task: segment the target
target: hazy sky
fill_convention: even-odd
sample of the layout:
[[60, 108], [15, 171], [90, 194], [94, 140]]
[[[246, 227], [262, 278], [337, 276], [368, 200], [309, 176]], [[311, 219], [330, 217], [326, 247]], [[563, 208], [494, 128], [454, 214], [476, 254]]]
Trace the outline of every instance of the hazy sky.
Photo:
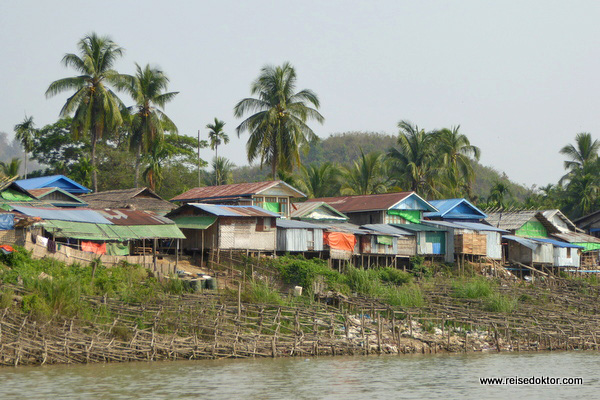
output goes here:
[[[249, 94], [249, 87], [263, 65], [291, 61], [298, 73], [298, 89], [311, 88], [319, 94], [324, 125], [311, 124], [320, 137], [347, 131], [372, 131], [396, 134], [398, 121], [405, 118], [428, 130], [460, 124], [462, 130], [482, 151], [482, 163], [506, 172], [511, 179], [528, 185], [553, 183], [564, 173], [559, 148], [573, 141], [575, 134], [586, 130], [598, 137], [600, 130], [600, 26], [600, 2], [596, 1], [305, 1], [104, 1], [95, 3], [78, 1], [0, 1], [0, 130], [12, 134], [12, 127], [23, 119], [24, 114], [33, 115], [38, 126], [55, 122], [68, 93], [46, 100], [43, 94], [51, 81], [75, 74], [60, 63], [63, 54], [76, 51], [76, 42], [88, 32], [109, 35], [127, 51], [116, 67], [122, 73], [134, 73], [134, 63], [159, 65], [171, 79], [170, 90], [181, 92], [166, 110], [183, 134], [196, 135], [199, 128], [206, 139], [205, 125], [215, 117], [225, 120], [231, 143], [219, 151], [239, 165], [246, 163], [245, 151], [246, 135], [238, 139], [234, 130], [240, 121], [233, 117], [233, 105]], [[202, 156], [208, 160], [213, 153], [205, 149]]]

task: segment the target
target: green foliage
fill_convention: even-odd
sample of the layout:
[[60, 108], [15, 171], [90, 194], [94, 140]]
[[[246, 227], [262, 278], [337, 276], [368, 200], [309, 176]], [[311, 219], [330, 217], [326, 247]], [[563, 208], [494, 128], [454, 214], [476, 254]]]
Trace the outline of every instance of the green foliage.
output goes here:
[[382, 281], [388, 283], [399, 286], [406, 284], [411, 283], [413, 278], [411, 274], [395, 268], [390, 267], [386, 267], [379, 270], [379, 276]]
[[23, 312], [30, 314], [34, 319], [42, 320], [46, 320], [52, 315], [52, 311], [50, 307], [42, 296], [38, 294], [30, 294], [23, 296], [22, 302], [22, 308]]
[[425, 302], [422, 291], [418, 286], [412, 284], [399, 287], [392, 287], [388, 288], [384, 297], [385, 301], [392, 306], [407, 307], [421, 307], [425, 305]]
[[453, 295], [459, 298], [467, 298], [474, 299], [487, 297], [492, 294], [494, 289], [492, 283], [488, 279], [480, 277], [476, 277], [474, 278], [467, 278], [460, 280], [455, 280], [452, 285]]
[[12, 306], [13, 302], [14, 295], [14, 291], [10, 289], [6, 289], [0, 292], [0, 309], [4, 309], [9, 307]]
[[285, 303], [284, 302], [279, 292], [267, 283], [262, 281], [255, 281], [250, 283], [242, 293], [241, 297], [243, 301], [248, 302], [266, 304], [277, 304], [281, 305]]
[[518, 303], [517, 299], [512, 298], [506, 295], [503, 295], [499, 293], [494, 293], [487, 297], [484, 303], [484, 308], [486, 311], [508, 313], [513, 312], [516, 308]]
[[275, 268], [279, 271], [284, 282], [288, 284], [292, 284], [301, 286], [307, 290], [311, 290], [316, 278], [320, 276], [324, 277], [328, 283], [339, 281], [340, 274], [336, 271], [331, 270], [328, 266], [325, 260], [317, 259], [307, 259], [301, 256], [292, 256], [288, 255], [274, 259], [269, 261], [271, 266]]

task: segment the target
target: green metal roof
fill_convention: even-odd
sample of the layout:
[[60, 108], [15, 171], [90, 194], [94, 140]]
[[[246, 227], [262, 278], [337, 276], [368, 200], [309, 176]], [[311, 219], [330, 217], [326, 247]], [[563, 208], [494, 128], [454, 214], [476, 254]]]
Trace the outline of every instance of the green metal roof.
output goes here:
[[104, 241], [122, 241], [134, 239], [175, 238], [185, 239], [185, 237], [176, 224], [150, 225], [121, 225], [99, 224], [65, 221], [55, 220], [46, 220], [41, 224], [49, 231], [58, 237], [64, 237], [76, 239], [80, 239]]
[[173, 218], [173, 220], [177, 225], [181, 229], [198, 229], [202, 230], [206, 229], [215, 223], [218, 217], [214, 216], [182, 216], [180, 217]]

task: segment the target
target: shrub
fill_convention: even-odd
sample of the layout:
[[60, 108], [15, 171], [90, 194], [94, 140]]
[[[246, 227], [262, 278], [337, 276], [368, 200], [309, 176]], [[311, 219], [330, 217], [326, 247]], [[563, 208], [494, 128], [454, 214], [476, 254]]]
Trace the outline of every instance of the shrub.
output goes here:
[[267, 283], [260, 281], [250, 282], [249, 286], [243, 291], [241, 296], [243, 301], [248, 302], [258, 303], [275, 304], [282, 304], [284, 303], [279, 292], [271, 287]]
[[485, 278], [475, 278], [471, 279], [461, 280], [454, 281], [452, 287], [454, 296], [460, 298], [469, 298], [473, 299], [486, 297], [491, 295], [493, 292], [493, 287], [491, 282]]
[[51, 310], [44, 298], [37, 294], [30, 294], [24, 296], [22, 302], [22, 310], [26, 313], [30, 314], [34, 318], [43, 320], [50, 317], [52, 314]]
[[0, 308], [4, 309], [10, 307], [13, 303], [14, 291], [10, 289], [6, 289], [0, 293]]
[[486, 311], [508, 313], [513, 312], [517, 306], [517, 300], [508, 296], [498, 293], [494, 293], [487, 298], [484, 304], [484, 308]]
[[384, 298], [387, 303], [394, 306], [407, 307], [422, 307], [425, 303], [421, 289], [415, 285], [407, 285], [400, 287], [392, 287], [388, 288], [387, 292]]
[[379, 270], [379, 274], [381, 281], [390, 283], [398, 286], [406, 284], [411, 282], [413, 278], [411, 274], [395, 268], [390, 267], [386, 267]]

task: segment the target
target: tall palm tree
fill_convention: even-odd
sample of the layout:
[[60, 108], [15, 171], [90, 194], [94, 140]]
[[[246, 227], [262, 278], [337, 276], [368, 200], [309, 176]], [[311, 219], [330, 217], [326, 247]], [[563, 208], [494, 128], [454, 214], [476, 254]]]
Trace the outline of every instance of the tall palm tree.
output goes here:
[[479, 160], [480, 156], [480, 150], [478, 147], [471, 145], [467, 136], [459, 132], [460, 126], [457, 126], [450, 129], [445, 128], [434, 133], [437, 145], [437, 151], [442, 157], [445, 168], [446, 181], [448, 189], [448, 195], [452, 197], [459, 197], [465, 192], [470, 193], [471, 184], [474, 180], [475, 176], [472, 164], [472, 160]]
[[[214, 124], [207, 124], [206, 127], [209, 131], [208, 137], [209, 137], [210, 148], [215, 151], [215, 160], [219, 160], [218, 153], [218, 146], [223, 143], [225, 144], [229, 143], [229, 138], [227, 134], [223, 130], [225, 122], [214, 117]], [[215, 168], [215, 180], [219, 182], [219, 175], [218, 177], [219, 170]]]
[[136, 104], [127, 109], [131, 117], [130, 124], [132, 133], [130, 143], [131, 148], [136, 152], [136, 159], [134, 185], [138, 187], [142, 153], [147, 151], [155, 140], [161, 139], [165, 131], [177, 133], [177, 127], [173, 122], [163, 111], [166, 104], [174, 99], [178, 92], [166, 92], [169, 81], [168, 77], [159, 69], [146, 65], [143, 69], [136, 63], [136, 74], [132, 76], [127, 76], [125, 85], [121, 81], [118, 86], [130, 94]]
[[97, 192], [96, 143], [103, 135], [112, 133], [123, 121], [120, 110], [123, 106], [120, 100], [107, 84], [119, 86], [125, 83], [125, 77], [113, 69], [114, 62], [123, 55], [124, 50], [115, 43], [108, 37], [92, 33], [80, 40], [78, 44], [79, 55], [70, 53], [63, 57], [62, 62], [65, 66], [74, 68], [80, 75], [72, 77], [60, 79], [51, 83], [46, 92], [46, 97], [51, 97], [66, 90], [75, 92], [68, 98], [60, 113], [61, 117], [73, 114], [71, 129], [76, 140], [82, 134], [89, 134], [91, 139], [91, 160], [93, 168], [93, 187]]
[[0, 171], [4, 176], [8, 178], [12, 178], [18, 176], [21, 163], [21, 162], [22, 161], [15, 157], [16, 158], [12, 158], [10, 162], [0, 162]]
[[70, 169], [71, 175], [74, 180], [78, 182], [84, 186], [88, 186], [91, 184], [93, 171], [93, 167], [90, 159], [86, 157], [81, 157]]
[[385, 170], [383, 154], [376, 152], [370, 153], [366, 155], [361, 151], [361, 156], [358, 160], [354, 161], [352, 166], [343, 170], [343, 175], [344, 181], [342, 187], [342, 193], [348, 195], [367, 195], [381, 193], [385, 192], [387, 188], [388, 175], [382, 172]]
[[248, 131], [250, 135], [247, 145], [247, 155], [250, 163], [259, 157], [261, 165], [270, 163], [273, 180], [278, 169], [289, 171], [296, 165], [300, 165], [300, 150], [309, 150], [307, 145], [317, 137], [311, 128], [306, 124], [308, 120], [314, 119], [321, 124], [324, 120], [323, 116], [316, 110], [320, 107], [318, 96], [313, 91], [305, 89], [295, 93], [296, 81], [296, 71], [287, 61], [281, 66], [266, 66], [262, 68], [259, 77], [251, 84], [251, 94], [258, 98], [246, 98], [240, 101], [234, 108], [234, 115], [239, 118], [248, 113], [252, 114], [237, 127], [238, 136], [242, 133]]
[[327, 162], [320, 165], [314, 164], [309, 165], [306, 167], [301, 165], [301, 177], [300, 186], [310, 198], [316, 198], [332, 196], [338, 192], [339, 188], [338, 178], [340, 174], [340, 171], [334, 164]]
[[403, 120], [398, 123], [400, 131], [398, 139], [398, 147], [388, 150], [388, 158], [392, 161], [393, 171], [400, 182], [408, 185], [412, 191], [427, 192], [423, 194], [429, 194], [434, 191], [434, 181], [436, 170], [434, 163], [434, 134], [423, 130], [407, 121]]
[[34, 140], [38, 133], [38, 132], [33, 121], [33, 117], [25, 115], [24, 120], [20, 123], [14, 126], [15, 136], [17, 140], [19, 140], [24, 150], [24, 167], [25, 173], [24, 178], [27, 179], [28, 171], [27, 160], [28, 162], [28, 154], [33, 150], [34, 144]]

